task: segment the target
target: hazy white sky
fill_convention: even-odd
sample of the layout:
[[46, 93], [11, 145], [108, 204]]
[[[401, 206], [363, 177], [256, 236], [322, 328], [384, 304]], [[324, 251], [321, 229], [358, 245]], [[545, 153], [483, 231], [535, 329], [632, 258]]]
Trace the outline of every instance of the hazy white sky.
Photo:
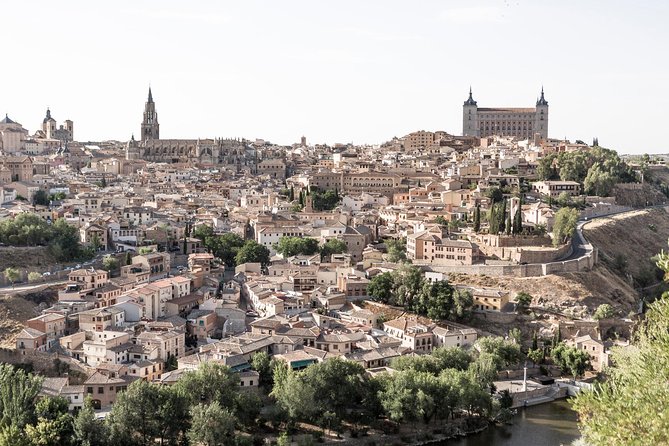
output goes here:
[[549, 136], [591, 141], [597, 135], [601, 144], [624, 153], [667, 152], [664, 135], [669, 117], [668, 1], [401, 1], [180, 1], [6, 1], [0, 6], [3, 59], [0, 87], [0, 109], [32, 132], [39, 126], [49, 105], [56, 120], [73, 119], [76, 140], [128, 139], [133, 132], [137, 137], [148, 86], [152, 86], [163, 138], [230, 137], [261, 138], [282, 144], [296, 143], [303, 134], [311, 142], [379, 143], [415, 130], [441, 130], [462, 134], [462, 106], [471, 83], [478, 106], [533, 106], [542, 84], [550, 105]]

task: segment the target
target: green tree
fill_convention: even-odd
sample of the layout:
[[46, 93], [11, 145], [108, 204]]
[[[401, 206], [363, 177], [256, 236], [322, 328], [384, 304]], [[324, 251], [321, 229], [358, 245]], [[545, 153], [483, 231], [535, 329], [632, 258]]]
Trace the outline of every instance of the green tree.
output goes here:
[[367, 293], [376, 301], [387, 304], [393, 299], [394, 281], [392, 274], [389, 272], [384, 272], [373, 277], [370, 281], [367, 288]]
[[559, 367], [563, 370], [568, 371], [576, 378], [582, 375], [588, 367], [590, 363], [590, 356], [584, 351], [575, 347], [569, 347], [561, 342], [551, 350], [551, 360]]
[[4, 270], [4, 275], [5, 279], [12, 283], [12, 288], [16, 282], [18, 281], [20, 277], [20, 273], [18, 269], [10, 267], [9, 267]]
[[183, 390], [183, 393], [189, 397], [192, 405], [200, 403], [208, 404], [214, 401], [218, 401], [222, 408], [233, 408], [235, 393], [239, 387], [239, 380], [229, 367], [211, 362], [207, 362], [201, 364], [197, 370], [187, 372], [181, 378], [176, 385]]
[[406, 241], [403, 237], [402, 239], [386, 239], [384, 243], [385, 243], [389, 262], [397, 263], [406, 262], [407, 259], [406, 254]]
[[113, 271], [119, 268], [119, 262], [114, 256], [108, 255], [104, 257], [102, 264], [103, 265], [103, 269], [109, 272]]
[[424, 281], [423, 287], [419, 297], [419, 304], [415, 305], [415, 311], [421, 314], [427, 314], [428, 317], [434, 320], [448, 319], [451, 314], [453, 305], [453, 287], [446, 281], [437, 281], [432, 284]]
[[594, 313], [593, 317], [596, 321], [597, 320], [615, 317], [615, 311], [611, 305], [609, 304], [600, 304]]
[[498, 203], [502, 201], [503, 199], [503, 194], [500, 188], [495, 186], [488, 188], [485, 193], [485, 196], [490, 199], [492, 205], [493, 204]]
[[108, 433], [105, 424], [101, 421], [96, 419], [92, 403], [91, 397], [87, 396], [83, 407], [76, 415], [73, 422], [74, 440], [75, 444], [83, 446], [103, 446], [107, 444]]
[[234, 267], [236, 264], [236, 256], [245, 243], [244, 239], [233, 233], [227, 233], [220, 236], [213, 235], [206, 237], [205, 246], [214, 256], [223, 260], [227, 267]]
[[131, 265], [132, 263], [132, 255], [130, 251], [127, 251], [125, 257], [125, 265]]
[[595, 384], [593, 391], [583, 391], [578, 394], [574, 402], [574, 407], [579, 414], [580, 430], [587, 444], [597, 445], [604, 444], [615, 446], [638, 446], [668, 444], [669, 440], [669, 423], [666, 422], [669, 409], [669, 393], [666, 388], [666, 383], [669, 378], [669, 299], [658, 300], [649, 306], [644, 320], [637, 329], [633, 348], [615, 348], [612, 354], [612, 367], [607, 370], [607, 381]]
[[295, 186], [291, 185], [289, 193], [289, 201], [292, 202], [295, 200], [295, 194], [294, 187]]
[[497, 205], [500, 206], [500, 211], [497, 215], [499, 220], [498, 223], [498, 228], [499, 226], [498, 232], [505, 232], [506, 228], [506, 200], [502, 200], [501, 204]]
[[265, 268], [270, 262], [270, 253], [269, 249], [253, 240], [248, 240], [238, 252], [235, 258], [237, 265], [248, 263], [259, 263]]
[[71, 444], [71, 440], [74, 433], [72, 416], [68, 412], [68, 401], [62, 397], [46, 397], [41, 399], [36, 403], [35, 410], [37, 417], [37, 422], [33, 425], [27, 425], [25, 429], [26, 436], [32, 444], [43, 446], [62, 446]]
[[520, 345], [513, 341], [507, 340], [501, 337], [484, 337], [477, 340], [476, 345], [478, 350], [483, 354], [487, 353], [493, 355], [495, 358], [496, 363], [499, 368], [509, 366], [517, 363], [520, 359]]
[[530, 349], [527, 354], [527, 356], [533, 363], [537, 364], [537, 365], [542, 363], [544, 358], [544, 354], [543, 350], [538, 348], [533, 348], [535, 349]]
[[271, 359], [267, 352], [261, 351], [254, 354], [251, 359], [251, 365], [253, 369], [259, 373], [259, 385], [266, 386], [271, 388], [273, 381], [273, 375]]
[[36, 282], [42, 279], [42, 275], [38, 272], [33, 271], [28, 274], [28, 278], [29, 282]]
[[600, 196], [604, 197], [610, 195], [612, 189], [616, 182], [616, 178], [613, 177], [610, 172], [604, 171], [600, 165], [593, 165], [588, 171], [587, 175], [584, 180], [584, 189], [586, 194]]
[[515, 327], [509, 330], [508, 334], [508, 338], [520, 346], [521, 344], [522, 338], [522, 334], [519, 328]]
[[466, 370], [473, 359], [469, 352], [459, 347], [441, 347], [434, 349], [431, 355], [437, 363], [439, 371], [447, 369]]
[[513, 226], [512, 231], [514, 235], [516, 234], [520, 234], [522, 231], [522, 215], [520, 207], [520, 205], [514, 216], [513, 222]]
[[447, 224], [450, 223], [446, 220], [444, 216], [440, 215], [435, 218], [435, 222], [440, 225], [443, 226], [449, 225]]
[[564, 191], [566, 192], [562, 192], [558, 195], [557, 202], [560, 207], [565, 207], [571, 205], [572, 203], [571, 195], [568, 192]]
[[562, 208], [556, 213], [553, 228], [553, 237], [552, 241], [554, 246], [558, 246], [566, 241], [570, 237], [572, 237], [576, 229], [578, 218], [578, 210], [571, 208]]
[[391, 274], [394, 281], [393, 290], [394, 288], [393, 299], [391, 304], [405, 307], [410, 311], [414, 311], [419, 295], [423, 289], [424, 279], [422, 272], [419, 268], [409, 264], [403, 264]]
[[8, 364], [0, 364], [0, 426], [13, 424], [21, 430], [27, 424], [31, 423], [35, 418], [34, 408], [35, 400], [41, 388], [42, 378], [27, 373], [21, 369], [15, 368]]
[[523, 292], [518, 292], [514, 300], [516, 312], [520, 314], [525, 314], [528, 310], [532, 302], [533, 298], [529, 293]]
[[190, 428], [187, 433], [187, 437], [191, 443], [195, 445], [216, 446], [233, 446], [235, 442], [234, 432], [236, 420], [234, 416], [229, 410], [224, 408], [216, 401], [209, 404], [199, 404], [193, 407], [191, 411], [192, 423]]
[[278, 243], [274, 247], [276, 251], [286, 257], [290, 257], [298, 255], [312, 255], [318, 252], [319, 248], [318, 240], [312, 238], [294, 237], [287, 237], [285, 236], [280, 238]]
[[338, 204], [340, 200], [338, 194], [336, 190], [328, 190], [324, 192], [316, 191], [312, 192], [313, 206], [314, 210], [319, 211], [328, 211], [334, 209]]
[[312, 421], [316, 419], [319, 412], [319, 407], [317, 401], [319, 397], [316, 393], [312, 383], [308, 381], [302, 373], [293, 371], [286, 363], [279, 363], [274, 369], [274, 373], [273, 377], [274, 381], [273, 389], [270, 395], [275, 398], [277, 404], [291, 420], [308, 420]]
[[158, 387], [143, 380], [137, 380], [130, 385], [126, 391], [119, 394], [106, 421], [109, 427], [111, 444], [122, 444], [147, 446], [155, 443], [155, 439], [159, 436], [160, 427], [157, 422], [156, 416], [160, 408], [160, 400]]
[[481, 223], [480, 205], [477, 204], [474, 213], [474, 222], [473, 229], [476, 234], [480, 231]]
[[33, 204], [36, 205], [48, 206], [49, 204], [49, 198], [48, 194], [45, 190], [41, 189], [39, 189], [33, 196]]
[[347, 244], [342, 240], [333, 238], [326, 241], [323, 245], [320, 250], [321, 256], [321, 260], [328, 259], [334, 254], [341, 254], [347, 252]]

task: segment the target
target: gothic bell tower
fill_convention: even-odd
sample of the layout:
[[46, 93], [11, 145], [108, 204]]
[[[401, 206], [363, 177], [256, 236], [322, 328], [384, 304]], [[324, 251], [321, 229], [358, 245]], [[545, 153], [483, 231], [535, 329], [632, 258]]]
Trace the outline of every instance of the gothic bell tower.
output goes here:
[[159, 139], [159, 123], [154, 101], [153, 101], [151, 88], [149, 87], [148, 97], [143, 115], [143, 120], [141, 126], [141, 140], [143, 141], [153, 139]]

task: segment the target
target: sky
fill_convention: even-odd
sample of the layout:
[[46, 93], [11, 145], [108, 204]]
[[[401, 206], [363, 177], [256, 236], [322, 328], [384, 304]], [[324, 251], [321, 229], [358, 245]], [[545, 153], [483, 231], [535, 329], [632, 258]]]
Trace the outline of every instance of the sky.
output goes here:
[[597, 136], [601, 145], [626, 153], [669, 153], [663, 134], [669, 120], [669, 59], [667, 55], [669, 7], [668, 1], [545, 1], [541, 0], [441, 1], [342, 0], [332, 1], [253, 0], [235, 1], [34, 1], [5, 2], [0, 8], [3, 17], [0, 33], [4, 48], [0, 79], [0, 110], [32, 132], [39, 128], [48, 106], [59, 124], [66, 119], [74, 120], [75, 140], [128, 140], [133, 133], [138, 138], [148, 87], [152, 87], [162, 138], [228, 137], [266, 140], [280, 144], [293, 144], [305, 135], [309, 143], [377, 144], [416, 130], [442, 130], [459, 135], [462, 131], [462, 105], [471, 86], [479, 107], [532, 107], [543, 85], [549, 105], [549, 136], [589, 142]]

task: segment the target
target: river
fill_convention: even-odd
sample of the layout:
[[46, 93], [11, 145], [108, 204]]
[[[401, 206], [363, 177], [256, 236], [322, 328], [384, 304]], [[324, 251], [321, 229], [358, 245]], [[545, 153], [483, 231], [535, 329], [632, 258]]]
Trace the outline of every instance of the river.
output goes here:
[[448, 440], [439, 444], [445, 446], [552, 446], [569, 445], [580, 437], [577, 426], [577, 417], [575, 412], [569, 407], [569, 403], [565, 400], [559, 400], [551, 403], [534, 406], [524, 409], [519, 409], [518, 413], [513, 419], [513, 424], [499, 427], [491, 427], [481, 433], [456, 440]]

